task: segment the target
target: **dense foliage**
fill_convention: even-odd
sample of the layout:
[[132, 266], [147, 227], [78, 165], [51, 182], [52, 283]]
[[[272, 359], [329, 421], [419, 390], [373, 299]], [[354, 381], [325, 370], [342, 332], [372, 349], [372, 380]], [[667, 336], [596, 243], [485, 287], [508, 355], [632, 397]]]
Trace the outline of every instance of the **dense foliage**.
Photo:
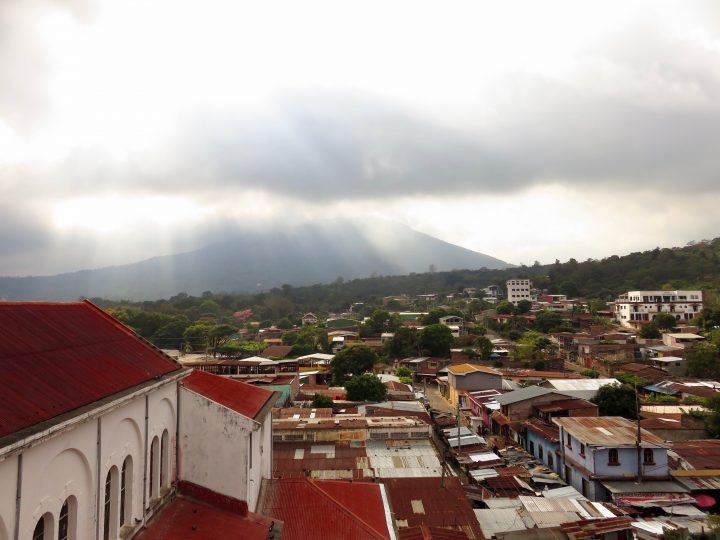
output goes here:
[[381, 401], [385, 399], [387, 394], [387, 389], [378, 377], [372, 374], [364, 374], [354, 376], [344, 385], [347, 393], [347, 399], [350, 401]]

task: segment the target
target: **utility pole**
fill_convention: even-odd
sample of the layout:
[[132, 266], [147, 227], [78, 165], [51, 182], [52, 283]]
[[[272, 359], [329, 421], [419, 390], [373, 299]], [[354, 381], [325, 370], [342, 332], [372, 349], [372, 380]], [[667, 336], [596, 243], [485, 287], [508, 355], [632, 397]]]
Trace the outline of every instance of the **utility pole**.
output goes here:
[[639, 397], [637, 387], [637, 382], [635, 382], [634, 385], [635, 392], [636, 410], [637, 434], [636, 438], [637, 454], [637, 482], [640, 483], [642, 482], [642, 451], [641, 442], [642, 444], [641, 435], [640, 416], [640, 412]]
[[457, 406], [457, 452], [459, 457], [460, 449], [461, 449], [460, 430], [461, 425], [460, 418], [461, 418], [460, 413], [460, 394], [457, 394], [458, 401]]

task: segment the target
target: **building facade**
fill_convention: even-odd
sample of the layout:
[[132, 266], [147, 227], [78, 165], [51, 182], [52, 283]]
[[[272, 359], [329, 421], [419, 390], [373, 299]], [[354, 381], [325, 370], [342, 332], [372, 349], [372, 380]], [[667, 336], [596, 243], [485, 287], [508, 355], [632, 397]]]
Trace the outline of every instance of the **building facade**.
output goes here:
[[522, 300], [532, 301], [532, 296], [531, 291], [532, 285], [530, 279], [512, 279], [506, 281], [507, 293], [507, 300], [515, 305]]
[[644, 323], [651, 322], [660, 313], [672, 314], [679, 323], [689, 321], [701, 312], [703, 305], [703, 292], [699, 290], [685, 290], [661, 291], [631, 291], [617, 298], [614, 304], [615, 318], [625, 327], [636, 327]]

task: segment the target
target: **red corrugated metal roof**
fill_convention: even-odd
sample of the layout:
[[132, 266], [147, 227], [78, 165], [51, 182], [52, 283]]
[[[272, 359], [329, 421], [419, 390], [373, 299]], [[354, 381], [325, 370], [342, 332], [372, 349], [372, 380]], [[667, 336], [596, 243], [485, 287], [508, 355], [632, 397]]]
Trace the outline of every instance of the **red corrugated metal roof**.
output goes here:
[[255, 514], [244, 516], [201, 502], [193, 501], [183, 496], [179, 496], [153, 517], [148, 526], [133, 538], [140, 540], [213, 540], [223, 538], [233, 538], [247, 540], [264, 540], [268, 538], [272, 524], [272, 520]]
[[436, 527], [418, 526], [420, 527], [405, 528], [399, 530], [398, 538], [401, 540], [467, 540], [468, 536], [464, 532], [460, 531]]
[[268, 481], [261, 506], [263, 515], [282, 520], [284, 524], [282, 539], [287, 540], [346, 539], [388, 539], [389, 535], [384, 507], [379, 485], [371, 483], [301, 479], [278, 479]]
[[78, 303], [30, 303], [0, 302], [0, 394], [4, 400], [0, 411], [0, 437], [11, 434], [129, 388], [180, 369], [180, 365], [143, 340], [132, 331], [86, 300]]
[[272, 391], [248, 384], [236, 379], [231, 379], [198, 370], [194, 370], [181, 381], [181, 385], [222, 405], [249, 418], [255, 418], [265, 405], [273, 394]]
[[396, 522], [401, 521], [406, 522], [406, 527], [416, 527], [422, 525], [459, 530], [464, 532], [469, 539], [483, 538], [478, 522], [458, 478], [454, 477], [444, 478], [444, 487], [441, 487], [441, 478], [390, 478], [382, 480], [387, 489]]

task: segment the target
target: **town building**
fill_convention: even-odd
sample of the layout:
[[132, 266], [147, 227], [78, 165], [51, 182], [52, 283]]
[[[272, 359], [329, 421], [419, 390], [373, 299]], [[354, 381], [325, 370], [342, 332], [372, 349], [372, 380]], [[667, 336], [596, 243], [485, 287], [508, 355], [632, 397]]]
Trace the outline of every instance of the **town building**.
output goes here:
[[[124, 539], [134, 537], [159, 539], [186, 538], [193, 525], [210, 531], [221, 526], [243, 538], [268, 538], [273, 523], [254, 514], [260, 482], [270, 476], [272, 455], [270, 410], [276, 398], [273, 392], [221, 377], [184, 368], [88, 301], [73, 303], [0, 303], [0, 393], [3, 397], [0, 428], [0, 539]], [[172, 523], [188, 525], [183, 534], [167, 533]], [[168, 520], [168, 516], [194, 510], [203, 514]]]
[[615, 318], [625, 327], [635, 327], [653, 320], [660, 313], [672, 314], [678, 322], [687, 322], [699, 314], [703, 306], [703, 292], [699, 290], [676, 290], [670, 291], [656, 290], [654, 291], [630, 291], [618, 297], [614, 303], [614, 310]]
[[[623, 482], [627, 483], [629, 490], [636, 489], [630, 486], [640, 477], [650, 487], [653, 480], [668, 480], [669, 476], [667, 446], [659, 437], [639, 428], [636, 423], [621, 417], [560, 417], [552, 420], [559, 427], [560, 451], [561, 465], [565, 481], [591, 500], [601, 501], [611, 499], [614, 493], [623, 493]], [[664, 491], [662, 486], [658, 491]], [[613, 482], [612, 486], [606, 483]]]
[[532, 301], [532, 285], [530, 279], [511, 279], [506, 281], [507, 293], [507, 300], [515, 305], [522, 300]]
[[450, 402], [454, 406], [458, 405], [459, 400], [462, 400], [460, 407], [470, 406], [464, 402], [464, 395], [466, 391], [489, 390], [493, 389], [498, 390], [502, 389], [502, 373], [492, 368], [473, 364], [454, 364], [447, 367], [448, 372], [447, 385], [441, 385], [441, 392]]

